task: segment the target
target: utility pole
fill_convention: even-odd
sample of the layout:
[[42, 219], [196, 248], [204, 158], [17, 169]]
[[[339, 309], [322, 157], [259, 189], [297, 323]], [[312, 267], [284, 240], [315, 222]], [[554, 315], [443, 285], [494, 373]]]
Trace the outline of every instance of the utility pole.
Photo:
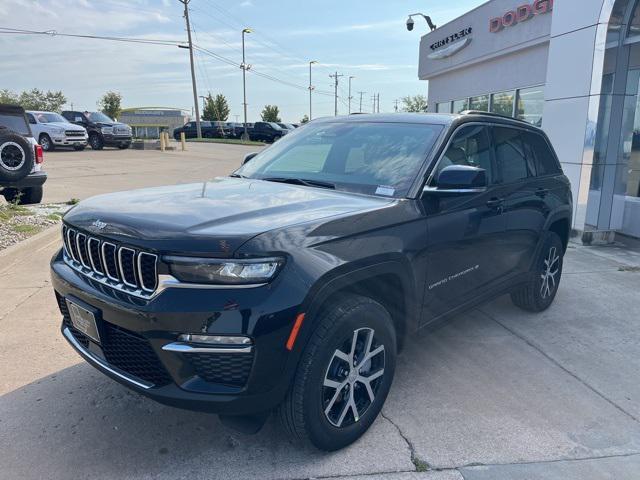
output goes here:
[[335, 80], [334, 86], [335, 90], [334, 95], [334, 116], [338, 116], [338, 90], [339, 78], [345, 76], [342, 74], [338, 74], [337, 70], [334, 75], [329, 75], [330, 78], [334, 78]]
[[359, 112], [362, 113], [363, 103], [363, 95], [367, 92], [361, 91], [359, 91], [360, 100], [359, 105]]
[[351, 93], [352, 79], [357, 78], [354, 76], [349, 76], [348, 96], [348, 113], [350, 116], [351, 112], [351, 102], [352, 98], [353, 98]]
[[188, 46], [190, 58], [190, 65], [192, 81], [193, 97], [195, 109], [197, 138], [202, 138], [202, 133], [201, 128], [199, 106], [194, 64], [193, 46], [192, 41], [190, 25], [189, 12], [188, 3], [189, 5], [190, 0], [179, 0], [184, 6], [184, 15], [188, 37]]
[[253, 32], [248, 28], [244, 28], [242, 31], [242, 63], [241, 67], [243, 72], [243, 96], [244, 118], [244, 131], [241, 137], [243, 141], [248, 141], [250, 138], [248, 133], [247, 120], [247, 109], [246, 86], [246, 70], [251, 67], [247, 65], [245, 59], [245, 34]]
[[309, 121], [313, 120], [312, 119], [312, 92], [314, 88], [312, 84], [312, 65], [319, 63], [315, 60], [313, 60], [309, 62], [309, 113]]

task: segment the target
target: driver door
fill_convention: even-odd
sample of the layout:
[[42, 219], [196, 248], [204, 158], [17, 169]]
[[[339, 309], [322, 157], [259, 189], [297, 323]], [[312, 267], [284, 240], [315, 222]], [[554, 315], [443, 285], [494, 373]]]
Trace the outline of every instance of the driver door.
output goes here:
[[[427, 270], [424, 300], [424, 320], [428, 322], [451, 311], [486, 292], [500, 278], [504, 266], [501, 244], [506, 228], [499, 185], [495, 184], [495, 169], [489, 128], [483, 125], [474, 124], [460, 127], [453, 137], [444, 154], [440, 159], [429, 181], [422, 200], [427, 214]], [[485, 169], [488, 187], [473, 192], [437, 190], [437, 175], [446, 167], [451, 165], [464, 165]]]

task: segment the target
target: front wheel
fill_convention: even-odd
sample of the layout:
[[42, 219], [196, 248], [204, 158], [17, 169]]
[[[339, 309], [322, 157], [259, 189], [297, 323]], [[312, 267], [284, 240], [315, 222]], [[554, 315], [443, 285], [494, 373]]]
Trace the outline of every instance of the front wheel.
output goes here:
[[296, 373], [294, 383], [285, 400], [279, 408], [279, 416], [284, 427], [295, 439], [310, 443], [320, 450], [333, 451], [351, 444], [364, 434], [379, 414], [385, 401], [393, 380], [396, 358], [396, 337], [392, 319], [386, 309], [372, 299], [356, 295], [342, 296], [322, 313], [322, 317], [306, 345]]
[[547, 232], [541, 251], [532, 268], [530, 280], [527, 283], [511, 293], [512, 302], [517, 306], [525, 310], [532, 312], [540, 312], [546, 310], [553, 302], [557, 293], [562, 273], [563, 264], [564, 248], [562, 241], [556, 233], [552, 232]]
[[42, 134], [39, 139], [39, 143], [44, 151], [47, 152], [53, 151], [55, 148], [55, 146], [53, 142], [50, 137], [46, 134]]
[[93, 150], [102, 150], [104, 146], [104, 144], [102, 138], [96, 133], [92, 133], [89, 138], [89, 144]]

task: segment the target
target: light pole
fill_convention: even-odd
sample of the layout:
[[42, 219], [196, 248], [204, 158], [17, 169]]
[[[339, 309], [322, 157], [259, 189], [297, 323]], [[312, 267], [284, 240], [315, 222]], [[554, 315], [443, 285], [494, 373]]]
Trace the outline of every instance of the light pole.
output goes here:
[[353, 97], [352, 96], [351, 91], [352, 79], [357, 78], [354, 76], [349, 76], [348, 95], [348, 113], [350, 116], [351, 112], [351, 101]]
[[244, 103], [243, 101], [244, 113], [244, 131], [242, 135], [242, 140], [246, 141], [249, 140], [247, 125], [247, 110], [246, 87], [246, 70], [251, 67], [246, 65], [245, 56], [245, 34], [252, 32], [249, 28], [244, 28], [242, 31], [242, 62], [241, 66], [243, 73], [243, 95]]
[[313, 88], [312, 83], [312, 66], [313, 64], [317, 64], [318, 62], [314, 60], [313, 60], [309, 62], [309, 121], [313, 120], [312, 119], [312, 92]]

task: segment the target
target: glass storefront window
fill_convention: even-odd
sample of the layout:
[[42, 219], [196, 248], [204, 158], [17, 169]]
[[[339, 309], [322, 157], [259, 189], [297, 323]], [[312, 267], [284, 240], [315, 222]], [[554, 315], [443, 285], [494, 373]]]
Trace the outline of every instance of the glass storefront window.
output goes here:
[[542, 116], [544, 105], [544, 91], [543, 87], [532, 87], [534, 88], [523, 89], [518, 91], [516, 118], [526, 121], [536, 126], [540, 127], [542, 123]]
[[459, 114], [460, 113], [466, 110], [468, 110], [468, 99], [462, 99], [464, 100], [459, 100], [453, 101], [453, 113]]
[[471, 110], [482, 111], [489, 112], [489, 95], [484, 95], [482, 96], [470, 97], [469, 109]]
[[436, 108], [436, 112], [439, 113], [451, 113], [451, 102], [443, 102], [441, 103], [437, 103]]
[[505, 92], [493, 94], [492, 107], [491, 111], [498, 114], [511, 117], [513, 116], [513, 110], [515, 98], [515, 91]]

